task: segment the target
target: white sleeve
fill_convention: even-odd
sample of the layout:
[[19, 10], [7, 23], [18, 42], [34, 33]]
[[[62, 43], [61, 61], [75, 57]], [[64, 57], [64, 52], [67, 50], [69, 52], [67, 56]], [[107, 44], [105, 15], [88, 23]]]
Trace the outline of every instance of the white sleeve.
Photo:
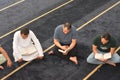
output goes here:
[[32, 39], [34, 43], [37, 50], [38, 50], [39, 56], [44, 56], [42, 47], [39, 41], [35, 35], [31, 30], [30, 32], [30, 36]]
[[14, 34], [13, 41], [13, 53], [15, 54], [12, 54], [16, 56], [14, 57], [18, 57], [16, 58], [21, 59], [22, 57], [22, 56], [19, 51], [18, 48], [18, 42], [19, 34], [18, 36], [19, 32], [17, 32]]

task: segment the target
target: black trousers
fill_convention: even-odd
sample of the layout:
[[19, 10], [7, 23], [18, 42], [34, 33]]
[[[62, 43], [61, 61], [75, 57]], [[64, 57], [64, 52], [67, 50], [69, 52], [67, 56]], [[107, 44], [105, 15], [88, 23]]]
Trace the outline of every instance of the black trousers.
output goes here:
[[[57, 50], [59, 49], [61, 49], [56, 46], [53, 48], [53, 51], [55, 55], [61, 58], [68, 59], [71, 57], [72, 57], [76, 56], [77, 58], [78, 48], [77, 43], [74, 48], [69, 51], [67, 55], [63, 55], [62, 53]], [[69, 46], [71, 44], [61, 44], [62, 46], [66, 45]]]

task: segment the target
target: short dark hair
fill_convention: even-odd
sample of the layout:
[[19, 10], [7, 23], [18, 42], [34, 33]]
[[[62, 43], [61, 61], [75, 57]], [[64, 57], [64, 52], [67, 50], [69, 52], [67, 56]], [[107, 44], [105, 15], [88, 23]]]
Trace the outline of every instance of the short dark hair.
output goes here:
[[64, 27], [67, 27], [67, 29], [71, 29], [71, 24], [67, 22], [65, 24], [64, 22]]
[[107, 32], [104, 34], [103, 34], [102, 38], [104, 38], [106, 40], [110, 40], [111, 39], [111, 35]]
[[21, 34], [28, 35], [29, 33], [29, 29], [27, 28], [22, 28], [21, 30]]

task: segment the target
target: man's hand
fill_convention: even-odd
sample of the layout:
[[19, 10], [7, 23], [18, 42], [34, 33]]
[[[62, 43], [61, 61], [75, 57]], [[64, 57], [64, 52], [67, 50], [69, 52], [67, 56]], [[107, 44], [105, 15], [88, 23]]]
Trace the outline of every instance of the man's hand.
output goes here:
[[2, 66], [0, 66], [0, 70], [1, 68], [3, 71], [4, 67]]
[[63, 45], [65, 46], [61, 46], [61, 49], [65, 51], [69, 46]]
[[19, 63], [23, 61], [22, 57], [21, 59], [18, 60]]
[[103, 62], [107, 62], [108, 60], [109, 59], [100, 58], [99, 60]]
[[66, 49], [64, 54], [67, 55], [69, 53], [70, 49], [68, 48]]
[[7, 66], [10, 67], [12, 66], [12, 61], [9, 59], [7, 62]]
[[68, 54], [70, 50], [68, 45], [64, 45], [64, 47], [63, 45], [61, 49], [65, 52], [61, 52], [64, 54], [62, 55], [67, 55]]
[[106, 60], [103, 58], [98, 59], [103, 62]]

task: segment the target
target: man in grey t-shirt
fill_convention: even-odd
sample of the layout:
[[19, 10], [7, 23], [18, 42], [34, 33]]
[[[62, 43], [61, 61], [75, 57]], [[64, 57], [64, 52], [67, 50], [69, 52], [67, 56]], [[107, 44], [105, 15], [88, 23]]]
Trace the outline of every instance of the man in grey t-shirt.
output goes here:
[[76, 46], [77, 40], [77, 33], [76, 28], [69, 23], [65, 23], [65, 24], [60, 25], [56, 27], [54, 34], [54, 45], [55, 43], [54, 53], [59, 56], [62, 57], [66, 58], [70, 60], [76, 64], [78, 64], [78, 61], [76, 56], [77, 50], [77, 46], [76, 48], [77, 44]]

